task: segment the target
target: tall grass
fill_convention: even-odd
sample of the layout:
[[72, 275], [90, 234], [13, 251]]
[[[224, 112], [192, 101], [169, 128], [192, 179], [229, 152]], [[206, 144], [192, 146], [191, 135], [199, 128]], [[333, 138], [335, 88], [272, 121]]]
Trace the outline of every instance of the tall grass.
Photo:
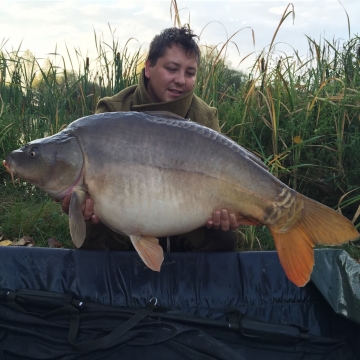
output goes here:
[[[77, 118], [91, 114], [95, 111], [96, 105], [100, 98], [111, 95], [131, 85], [136, 84], [138, 80], [139, 64], [142, 60], [139, 47], [137, 52], [130, 54], [127, 45], [121, 50], [118, 42], [115, 38], [115, 32], [109, 27], [112, 37], [112, 43], [107, 45], [102, 36], [94, 33], [95, 46], [97, 51], [97, 57], [90, 62], [90, 58], [84, 57], [76, 48], [73, 54], [67, 49], [66, 57], [57, 53], [56, 49], [46, 61], [44, 65], [40, 65], [40, 59], [36, 59], [28, 50], [22, 54], [19, 47], [11, 52], [0, 51], [0, 94], [2, 101], [2, 114], [0, 118], [0, 135], [2, 139], [1, 145], [4, 150], [28, 141], [55, 133]], [[79, 68], [74, 68], [76, 63]], [[5, 131], [7, 137], [3, 136]]]
[[[358, 113], [360, 104], [359, 89], [359, 37], [355, 36], [344, 44], [326, 41], [320, 44], [309, 38], [309, 56], [303, 60], [295, 50], [292, 56], [278, 56], [273, 50], [274, 36], [268, 50], [261, 53], [251, 70], [248, 82], [231, 98], [225, 96], [222, 103], [217, 104], [221, 116], [226, 122], [224, 129], [231, 137], [259, 154], [268, 164], [275, 175], [286, 181], [292, 186], [323, 201], [329, 192], [337, 196], [345, 193], [346, 189], [356, 185], [355, 176], [359, 175], [359, 158], [355, 148], [359, 141], [358, 132]], [[286, 9], [278, 26], [292, 13], [293, 9]], [[340, 186], [340, 179], [344, 189]]]
[[[236, 46], [234, 34], [226, 38], [222, 44], [202, 45], [202, 58], [197, 78], [196, 93], [209, 104], [218, 108], [222, 132], [258, 155], [268, 166], [270, 171], [298, 191], [332, 207], [337, 207], [339, 199], [343, 214], [356, 221], [360, 197], [359, 187], [360, 169], [360, 132], [359, 127], [360, 115], [360, 38], [356, 34], [346, 42], [323, 40], [319, 41], [307, 37], [309, 48], [306, 58], [293, 49], [292, 54], [276, 53], [276, 37], [284, 21], [290, 21], [295, 9], [290, 4], [282, 15], [268, 47], [261, 52], [248, 73], [240, 72], [230, 68], [226, 62], [228, 45]], [[22, 53], [21, 46], [11, 52], [3, 51], [0, 44], [0, 146], [2, 156], [30, 140], [56, 133], [76, 118], [93, 113], [100, 98], [110, 96], [131, 85], [136, 84], [144, 60], [143, 51], [140, 47], [134, 52], [129, 52], [129, 42], [120, 48], [115, 31], [109, 27], [112, 38], [112, 43], [106, 43], [102, 35], [94, 33], [94, 40], [97, 56], [93, 59], [86, 58], [76, 49], [64, 55], [55, 50], [44, 66], [28, 52]], [[244, 231], [251, 247], [265, 236], [263, 229]], [[174, 23], [177, 27], [182, 24], [175, 0], [173, 1]], [[9, 177], [0, 169], [0, 180], [2, 184]], [[255, 35], [251, 29], [241, 29], [250, 32], [249, 41], [255, 41]]]

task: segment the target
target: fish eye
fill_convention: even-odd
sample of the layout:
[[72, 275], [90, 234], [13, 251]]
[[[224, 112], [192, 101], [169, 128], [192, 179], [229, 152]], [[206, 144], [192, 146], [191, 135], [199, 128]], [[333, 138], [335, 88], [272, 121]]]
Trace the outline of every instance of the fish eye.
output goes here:
[[39, 153], [39, 152], [38, 148], [34, 147], [29, 150], [29, 155], [31, 158], [35, 158]]

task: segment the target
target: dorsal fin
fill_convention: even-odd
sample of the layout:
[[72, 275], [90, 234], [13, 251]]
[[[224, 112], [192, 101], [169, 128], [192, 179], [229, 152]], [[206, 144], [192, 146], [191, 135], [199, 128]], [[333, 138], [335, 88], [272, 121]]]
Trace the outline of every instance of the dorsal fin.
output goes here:
[[268, 167], [264, 164], [260, 157], [259, 157], [255, 154], [251, 152], [245, 148], [243, 148], [247, 154], [249, 159], [250, 159], [268, 171], [269, 171]]
[[144, 111], [143, 113], [153, 116], [157, 116], [169, 119], [184, 120], [188, 120], [174, 113], [167, 111]]

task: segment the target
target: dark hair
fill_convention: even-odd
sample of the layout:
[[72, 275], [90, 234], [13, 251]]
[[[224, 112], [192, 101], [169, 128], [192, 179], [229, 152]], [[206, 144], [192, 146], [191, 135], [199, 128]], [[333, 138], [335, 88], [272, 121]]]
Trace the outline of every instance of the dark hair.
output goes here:
[[194, 39], [199, 37], [197, 35], [193, 34], [192, 30], [187, 27], [177, 28], [173, 27], [162, 30], [160, 34], [155, 36], [150, 44], [149, 52], [147, 58], [150, 62], [150, 66], [154, 66], [159, 58], [164, 54], [165, 50], [175, 44], [175, 45], [183, 47], [188, 57], [195, 57], [199, 66], [200, 62], [200, 51], [199, 47]]

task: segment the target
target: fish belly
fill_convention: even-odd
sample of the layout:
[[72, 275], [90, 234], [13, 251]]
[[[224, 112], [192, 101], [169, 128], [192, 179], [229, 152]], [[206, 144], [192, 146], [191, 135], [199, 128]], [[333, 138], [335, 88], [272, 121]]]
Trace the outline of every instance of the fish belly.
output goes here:
[[[169, 169], [154, 168], [150, 166], [137, 165], [117, 166], [106, 168], [103, 174], [91, 177], [88, 181], [89, 192], [94, 201], [94, 211], [105, 224], [114, 230], [128, 235], [167, 236], [184, 233], [205, 225], [207, 219], [216, 209], [225, 208], [235, 211], [232, 194], [234, 190], [231, 184], [224, 184], [222, 180], [200, 173]], [[120, 167], [124, 170], [119, 172]]]

